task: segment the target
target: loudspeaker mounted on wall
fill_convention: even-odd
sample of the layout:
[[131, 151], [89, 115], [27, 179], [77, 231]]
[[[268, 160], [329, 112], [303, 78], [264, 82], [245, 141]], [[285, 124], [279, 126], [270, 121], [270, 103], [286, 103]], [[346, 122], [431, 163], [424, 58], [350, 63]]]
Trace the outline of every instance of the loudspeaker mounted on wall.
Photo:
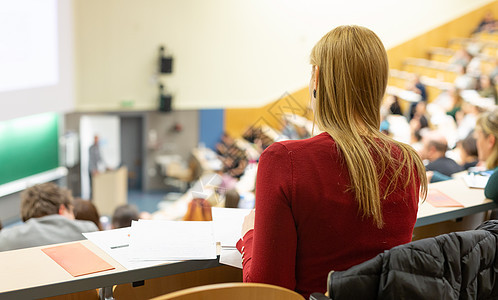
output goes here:
[[159, 87], [159, 111], [166, 112], [170, 112], [172, 109], [172, 95], [170, 94], [164, 94], [164, 88], [163, 84], [160, 84]]
[[159, 73], [164, 74], [171, 74], [172, 72], [173, 57], [171, 56], [166, 56], [165, 54], [165, 50], [164, 46], [161, 46], [159, 50]]

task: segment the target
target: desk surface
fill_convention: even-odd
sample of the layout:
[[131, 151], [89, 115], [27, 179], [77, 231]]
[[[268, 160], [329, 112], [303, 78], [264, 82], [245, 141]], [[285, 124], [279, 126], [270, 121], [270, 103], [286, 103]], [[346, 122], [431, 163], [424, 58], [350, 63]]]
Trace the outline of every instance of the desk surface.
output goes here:
[[77, 277], [72, 276], [40, 250], [49, 246], [44, 246], [17, 250], [0, 253], [0, 298], [5, 299], [23, 299], [47, 297], [65, 294], [121, 284], [205, 269], [221, 266], [217, 259], [211, 260], [194, 260], [160, 265], [134, 270], [127, 270], [94, 244], [87, 240], [80, 241], [80, 242], [113, 266], [116, 269]]
[[498, 205], [491, 200], [485, 198], [483, 189], [476, 189], [468, 188], [462, 178], [458, 179], [429, 184], [429, 190], [435, 189], [443, 193], [461, 203], [465, 207], [435, 207], [426, 201], [422, 203], [420, 203], [415, 227], [423, 226], [466, 216], [496, 208], [498, 207]]
[[[5, 299], [40, 298], [87, 290], [172, 275], [193, 271], [212, 268], [220, 266], [218, 259], [208, 260], [188, 261], [166, 264], [135, 270], [127, 270], [103, 251], [88, 240], [84, 240], [80, 242], [112, 265], [116, 269], [77, 277], [73, 277], [40, 250], [46, 246], [9, 251], [0, 253], [0, 298]], [[469, 189], [461, 179], [449, 181], [431, 184], [429, 188], [439, 190], [463, 204], [465, 208], [451, 207], [434, 207], [427, 202], [421, 203], [419, 209], [416, 227], [445, 221], [484, 211], [498, 207], [492, 200], [486, 200], [482, 189]]]

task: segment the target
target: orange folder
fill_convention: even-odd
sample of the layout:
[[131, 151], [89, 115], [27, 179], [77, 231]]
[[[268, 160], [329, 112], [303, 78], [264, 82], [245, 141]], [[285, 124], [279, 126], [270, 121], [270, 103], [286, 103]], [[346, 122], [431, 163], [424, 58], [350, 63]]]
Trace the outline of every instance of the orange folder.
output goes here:
[[109, 270], [116, 269], [80, 243], [70, 244], [40, 249], [74, 277]]
[[464, 207], [464, 205], [463, 205], [457, 201], [443, 193], [437, 190], [430, 190], [427, 197], [426, 201], [429, 202], [432, 206], [437, 207]]

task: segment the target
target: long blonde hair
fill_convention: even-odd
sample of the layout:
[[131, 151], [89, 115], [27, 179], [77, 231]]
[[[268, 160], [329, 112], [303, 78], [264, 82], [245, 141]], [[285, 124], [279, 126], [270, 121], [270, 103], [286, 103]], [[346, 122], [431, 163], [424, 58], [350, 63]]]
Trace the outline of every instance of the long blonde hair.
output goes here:
[[[339, 151], [345, 159], [351, 180], [351, 188], [359, 205], [359, 212], [364, 217], [371, 217], [378, 228], [384, 227], [381, 209], [381, 196], [383, 200], [399, 186], [398, 180], [403, 176], [403, 185], [406, 189], [410, 184], [416, 189], [413, 165], [417, 172], [423, 199], [427, 194], [427, 180], [423, 163], [413, 148], [408, 145], [393, 140], [379, 131], [380, 123], [380, 106], [386, 89], [388, 76], [388, 60], [384, 46], [375, 33], [366, 28], [358, 26], [340, 26], [327, 33], [314, 47], [311, 53], [311, 64], [318, 67], [318, 79], [314, 112], [318, 127], [329, 134], [335, 141]], [[383, 195], [380, 195], [379, 181], [388, 171], [391, 178]], [[391, 154], [393, 144], [397, 145], [401, 152], [400, 159], [394, 158]]]
[[486, 160], [486, 166], [489, 170], [498, 167], [498, 107], [492, 111], [483, 112], [479, 117], [476, 124], [482, 131], [487, 138], [490, 134], [495, 136], [495, 143], [490, 155]]

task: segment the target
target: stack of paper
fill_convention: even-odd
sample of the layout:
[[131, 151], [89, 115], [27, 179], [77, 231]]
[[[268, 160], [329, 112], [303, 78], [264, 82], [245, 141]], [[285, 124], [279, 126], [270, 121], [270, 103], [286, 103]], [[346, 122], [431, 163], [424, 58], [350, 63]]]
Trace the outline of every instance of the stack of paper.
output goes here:
[[470, 173], [464, 176], [463, 178], [468, 187], [473, 188], [477, 188], [484, 189], [488, 181], [489, 177], [489, 175], [484, 172], [482, 172], [478, 174], [472, 173]]
[[164, 263], [165, 262], [131, 260], [129, 255], [130, 231], [131, 227], [127, 227], [125, 228], [87, 233], [82, 233], [85, 237], [108, 254], [115, 260], [128, 270], [143, 268]]
[[240, 239], [242, 226], [244, 219], [251, 211], [251, 209], [218, 208], [213, 206], [212, 211], [213, 222], [214, 224], [215, 240], [221, 244], [220, 263], [226, 264], [235, 267], [242, 268], [242, 260], [241, 255], [236, 248], [236, 242]]
[[84, 236], [107, 253], [114, 259], [127, 269], [135, 269], [182, 260], [201, 259], [216, 259], [216, 244], [214, 239], [213, 226], [212, 222], [165, 221], [147, 220], [141, 220], [137, 222], [133, 222], [131, 227], [99, 232], [85, 233]]
[[130, 258], [137, 260], [178, 260], [201, 259], [216, 259], [216, 243], [214, 239], [213, 228], [212, 222], [192, 221], [169, 221], [141, 220], [132, 224], [130, 237]]

